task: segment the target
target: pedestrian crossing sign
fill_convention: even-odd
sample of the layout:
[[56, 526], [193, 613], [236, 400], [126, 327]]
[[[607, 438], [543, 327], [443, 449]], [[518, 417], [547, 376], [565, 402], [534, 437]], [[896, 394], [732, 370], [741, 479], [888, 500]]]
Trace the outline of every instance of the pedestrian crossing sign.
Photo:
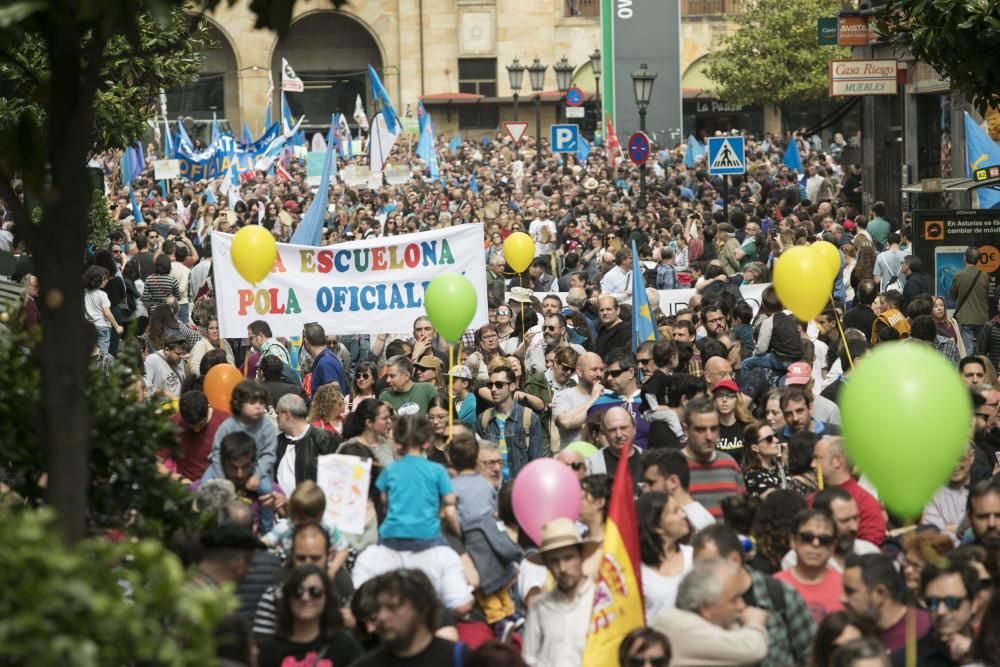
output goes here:
[[739, 136], [708, 137], [708, 159], [710, 175], [734, 175], [746, 173], [746, 165], [744, 138]]

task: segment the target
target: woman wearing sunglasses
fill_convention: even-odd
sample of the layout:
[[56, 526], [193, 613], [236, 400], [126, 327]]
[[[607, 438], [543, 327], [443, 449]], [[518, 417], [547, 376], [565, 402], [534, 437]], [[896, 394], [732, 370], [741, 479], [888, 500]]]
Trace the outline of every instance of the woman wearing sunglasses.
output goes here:
[[323, 569], [315, 565], [303, 565], [293, 569], [282, 587], [278, 611], [278, 625], [274, 636], [266, 638], [260, 645], [259, 667], [281, 667], [289, 664], [313, 666], [350, 664], [363, 653], [361, 646], [350, 633], [344, 630], [338, 600], [331, 583]]
[[748, 494], [755, 498], [761, 498], [774, 489], [783, 489], [788, 487], [788, 476], [781, 458], [781, 445], [773, 429], [767, 422], [752, 422], [744, 431], [743, 440], [746, 446], [744, 473], [744, 478]]
[[363, 400], [371, 398], [377, 398], [375, 394], [376, 374], [376, 365], [370, 361], [357, 364], [351, 388], [350, 406], [349, 410], [353, 412]]

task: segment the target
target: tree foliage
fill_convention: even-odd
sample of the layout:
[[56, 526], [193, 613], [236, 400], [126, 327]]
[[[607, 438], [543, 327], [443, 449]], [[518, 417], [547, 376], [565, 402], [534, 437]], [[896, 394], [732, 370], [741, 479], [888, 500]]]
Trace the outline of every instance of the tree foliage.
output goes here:
[[[204, 61], [204, 52], [209, 44], [207, 24], [175, 7], [162, 24], [145, 12], [137, 16], [138, 39], [134, 44], [124, 35], [116, 35], [107, 40], [100, 57], [103, 63], [99, 77], [101, 82], [96, 92], [90, 151], [96, 153], [125, 146], [138, 139], [147, 128], [147, 120], [155, 115], [159, 90], [185, 85], [195, 79]], [[18, 51], [6, 59], [0, 58], [0, 90], [7, 91], [0, 100], [0, 133], [6, 133], [9, 142], [11, 132], [21, 132], [20, 143], [41, 139], [41, 129], [45, 126], [52, 96], [60, 92], [51, 88], [46, 44], [38, 32], [25, 33]], [[87, 41], [99, 38], [91, 31], [85, 38], [82, 47], [87, 48]]]
[[901, 54], [907, 53], [930, 66], [973, 101], [980, 113], [984, 113], [989, 105], [1000, 106], [1000, 3], [989, 0], [893, 0], [880, 8], [876, 20], [878, 31]]
[[[157, 471], [157, 450], [177, 448], [172, 424], [156, 405], [138, 401], [132, 393], [134, 383], [141, 380], [136, 372], [118, 363], [109, 378], [95, 368], [91, 369], [85, 400], [90, 415], [89, 434], [92, 447], [89, 465], [88, 529], [92, 533], [109, 529], [118, 530], [134, 536], [165, 538], [178, 529], [196, 528], [196, 513], [191, 509], [192, 494], [182, 485]], [[37, 360], [37, 342], [27, 333], [17, 332], [0, 347], [0, 377], [7, 378], [0, 386], [0, 462], [15, 473], [8, 485], [33, 505], [41, 502], [44, 490], [38, 483], [46, 469], [39, 440], [38, 422], [41, 380]], [[128, 349], [120, 356], [138, 358], [135, 349]]]
[[820, 99], [828, 94], [827, 64], [830, 59], [845, 57], [849, 52], [839, 47], [818, 47], [817, 42], [817, 18], [836, 15], [842, 4], [837, 0], [743, 0], [741, 13], [735, 15], [736, 30], [724, 40], [722, 48], [711, 57], [707, 75], [720, 86], [716, 96], [730, 103], [746, 105], [772, 103], [781, 106], [791, 103]]
[[113, 542], [94, 537], [67, 548], [53, 528], [53, 511], [5, 510], [0, 511], [0, 612], [0, 662], [6, 665], [72, 665], [83, 667], [136, 664], [187, 667], [215, 664], [214, 628], [235, 605], [235, 598], [215, 589], [193, 587], [185, 582], [185, 573], [178, 559], [153, 540]]

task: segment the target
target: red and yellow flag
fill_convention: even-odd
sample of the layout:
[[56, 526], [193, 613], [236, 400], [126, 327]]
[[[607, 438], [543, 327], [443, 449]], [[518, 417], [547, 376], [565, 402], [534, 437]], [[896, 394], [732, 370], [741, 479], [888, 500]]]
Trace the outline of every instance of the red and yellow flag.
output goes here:
[[603, 667], [616, 664], [619, 645], [628, 633], [645, 625], [644, 608], [641, 587], [640, 552], [637, 516], [633, 493], [634, 486], [626, 455], [619, 462], [612, 489], [608, 519], [606, 523], [602, 558], [595, 590], [591, 619], [583, 661], [583, 667]]
[[606, 117], [606, 123], [605, 146], [607, 160], [613, 169], [616, 165], [618, 160], [624, 160], [624, 154], [610, 117]]

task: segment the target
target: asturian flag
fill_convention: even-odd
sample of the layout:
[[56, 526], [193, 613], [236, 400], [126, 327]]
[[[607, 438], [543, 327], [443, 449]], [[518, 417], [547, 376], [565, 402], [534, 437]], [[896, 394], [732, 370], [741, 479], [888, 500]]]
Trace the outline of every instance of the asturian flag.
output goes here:
[[302, 81], [296, 74], [286, 59], [282, 57], [282, 72], [281, 87], [282, 91], [302, 93], [304, 89], [304, 85]]
[[633, 354], [643, 342], [658, 340], [658, 333], [645, 289], [645, 284], [634, 239], [631, 244], [633, 261], [632, 274], [632, 321], [633, 325], [632, 336], [632, 348]]
[[621, 457], [613, 482], [608, 518], [606, 522], [602, 558], [596, 583], [590, 624], [582, 663], [583, 667], [604, 667], [617, 664], [618, 649], [624, 637], [632, 631], [645, 625], [644, 608], [641, 586], [639, 534], [637, 516], [633, 495], [633, 482], [628, 463], [628, 457]]

